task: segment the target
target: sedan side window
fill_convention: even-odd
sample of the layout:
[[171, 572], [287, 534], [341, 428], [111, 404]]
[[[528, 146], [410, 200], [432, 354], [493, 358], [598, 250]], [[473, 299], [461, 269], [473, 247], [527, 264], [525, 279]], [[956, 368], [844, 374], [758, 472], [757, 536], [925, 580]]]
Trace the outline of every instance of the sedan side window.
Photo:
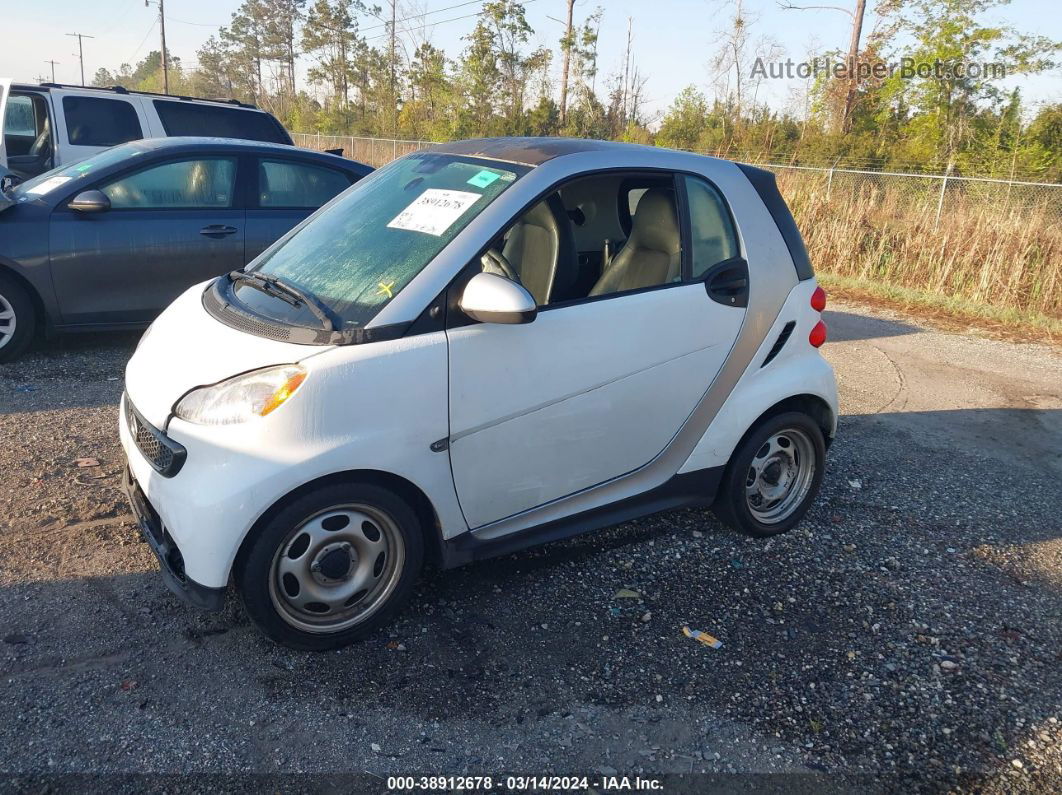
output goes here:
[[259, 164], [259, 207], [265, 208], [317, 209], [351, 185], [351, 180], [345, 173], [329, 168], [288, 161], [262, 159]]
[[712, 266], [739, 255], [739, 248], [729, 212], [717, 190], [705, 181], [694, 177], [686, 176], [685, 181], [691, 219], [692, 243], [692, 277], [696, 279], [704, 275]]
[[100, 188], [115, 209], [166, 209], [229, 208], [233, 205], [236, 164], [235, 158], [200, 158], [161, 164], [133, 173]]

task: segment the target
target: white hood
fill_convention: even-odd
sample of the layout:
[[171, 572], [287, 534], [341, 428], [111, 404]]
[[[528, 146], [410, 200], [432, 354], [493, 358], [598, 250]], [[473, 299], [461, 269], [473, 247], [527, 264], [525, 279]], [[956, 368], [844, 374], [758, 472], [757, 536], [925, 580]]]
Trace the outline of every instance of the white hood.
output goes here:
[[173, 302], [155, 321], [126, 367], [126, 390], [129, 400], [149, 422], [159, 428], [164, 428], [178, 399], [191, 389], [216, 383], [238, 374], [268, 366], [293, 363], [322, 351], [324, 347], [300, 345], [272, 340], [236, 330], [214, 319], [202, 306], [202, 296], [207, 282], [190, 288]]

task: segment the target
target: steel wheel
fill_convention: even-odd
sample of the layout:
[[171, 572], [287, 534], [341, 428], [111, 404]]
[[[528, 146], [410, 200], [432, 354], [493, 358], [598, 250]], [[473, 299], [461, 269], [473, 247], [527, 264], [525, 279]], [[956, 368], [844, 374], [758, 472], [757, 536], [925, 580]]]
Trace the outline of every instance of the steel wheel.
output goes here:
[[747, 505], [752, 515], [758, 522], [768, 525], [784, 522], [801, 505], [809, 491], [814, 480], [816, 469], [816, 451], [811, 439], [804, 431], [796, 428], [784, 428], [771, 435], [757, 451], [753, 457], [745, 479], [745, 493]]
[[403, 567], [406, 552], [403, 538], [394, 520], [380, 509], [364, 504], [350, 504], [331, 507], [312, 516], [290, 532], [274, 555], [269, 578], [269, 594], [277, 613], [290, 626], [309, 633], [335, 633], [365, 621], [384, 604], [397, 586]]
[[14, 337], [17, 321], [16, 313], [10, 301], [2, 294], [0, 294], [0, 348], [2, 348], [10, 342]]

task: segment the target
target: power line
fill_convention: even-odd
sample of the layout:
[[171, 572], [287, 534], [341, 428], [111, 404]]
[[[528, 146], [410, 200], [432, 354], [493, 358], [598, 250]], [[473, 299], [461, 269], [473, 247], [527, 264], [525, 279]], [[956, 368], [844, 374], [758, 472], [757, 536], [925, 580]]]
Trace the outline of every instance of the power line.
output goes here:
[[122, 63], [127, 63], [132, 64], [135, 58], [143, 47], [148, 38], [151, 34], [158, 23], [158, 18], [156, 17], [138, 46], [131, 56]]

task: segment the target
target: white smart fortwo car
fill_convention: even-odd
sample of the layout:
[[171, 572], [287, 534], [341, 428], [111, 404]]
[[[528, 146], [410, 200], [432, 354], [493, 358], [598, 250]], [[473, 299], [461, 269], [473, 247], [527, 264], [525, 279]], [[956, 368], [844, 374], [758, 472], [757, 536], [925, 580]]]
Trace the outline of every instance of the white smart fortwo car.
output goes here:
[[801, 519], [819, 488], [838, 415], [834, 374], [817, 349], [825, 339], [824, 294], [815, 282], [804, 244], [769, 172], [722, 160], [650, 147], [569, 139], [491, 139], [442, 145], [399, 159], [357, 183], [275, 244], [245, 269], [189, 289], [153, 323], [128, 365], [119, 432], [128, 458], [127, 491], [169, 587], [195, 606], [218, 609], [231, 579], [253, 620], [267, 636], [294, 648], [325, 649], [348, 644], [390, 620], [408, 598], [423, 564], [451, 567], [671, 508], [709, 504], [730, 527], [762, 537], [786, 531]]

